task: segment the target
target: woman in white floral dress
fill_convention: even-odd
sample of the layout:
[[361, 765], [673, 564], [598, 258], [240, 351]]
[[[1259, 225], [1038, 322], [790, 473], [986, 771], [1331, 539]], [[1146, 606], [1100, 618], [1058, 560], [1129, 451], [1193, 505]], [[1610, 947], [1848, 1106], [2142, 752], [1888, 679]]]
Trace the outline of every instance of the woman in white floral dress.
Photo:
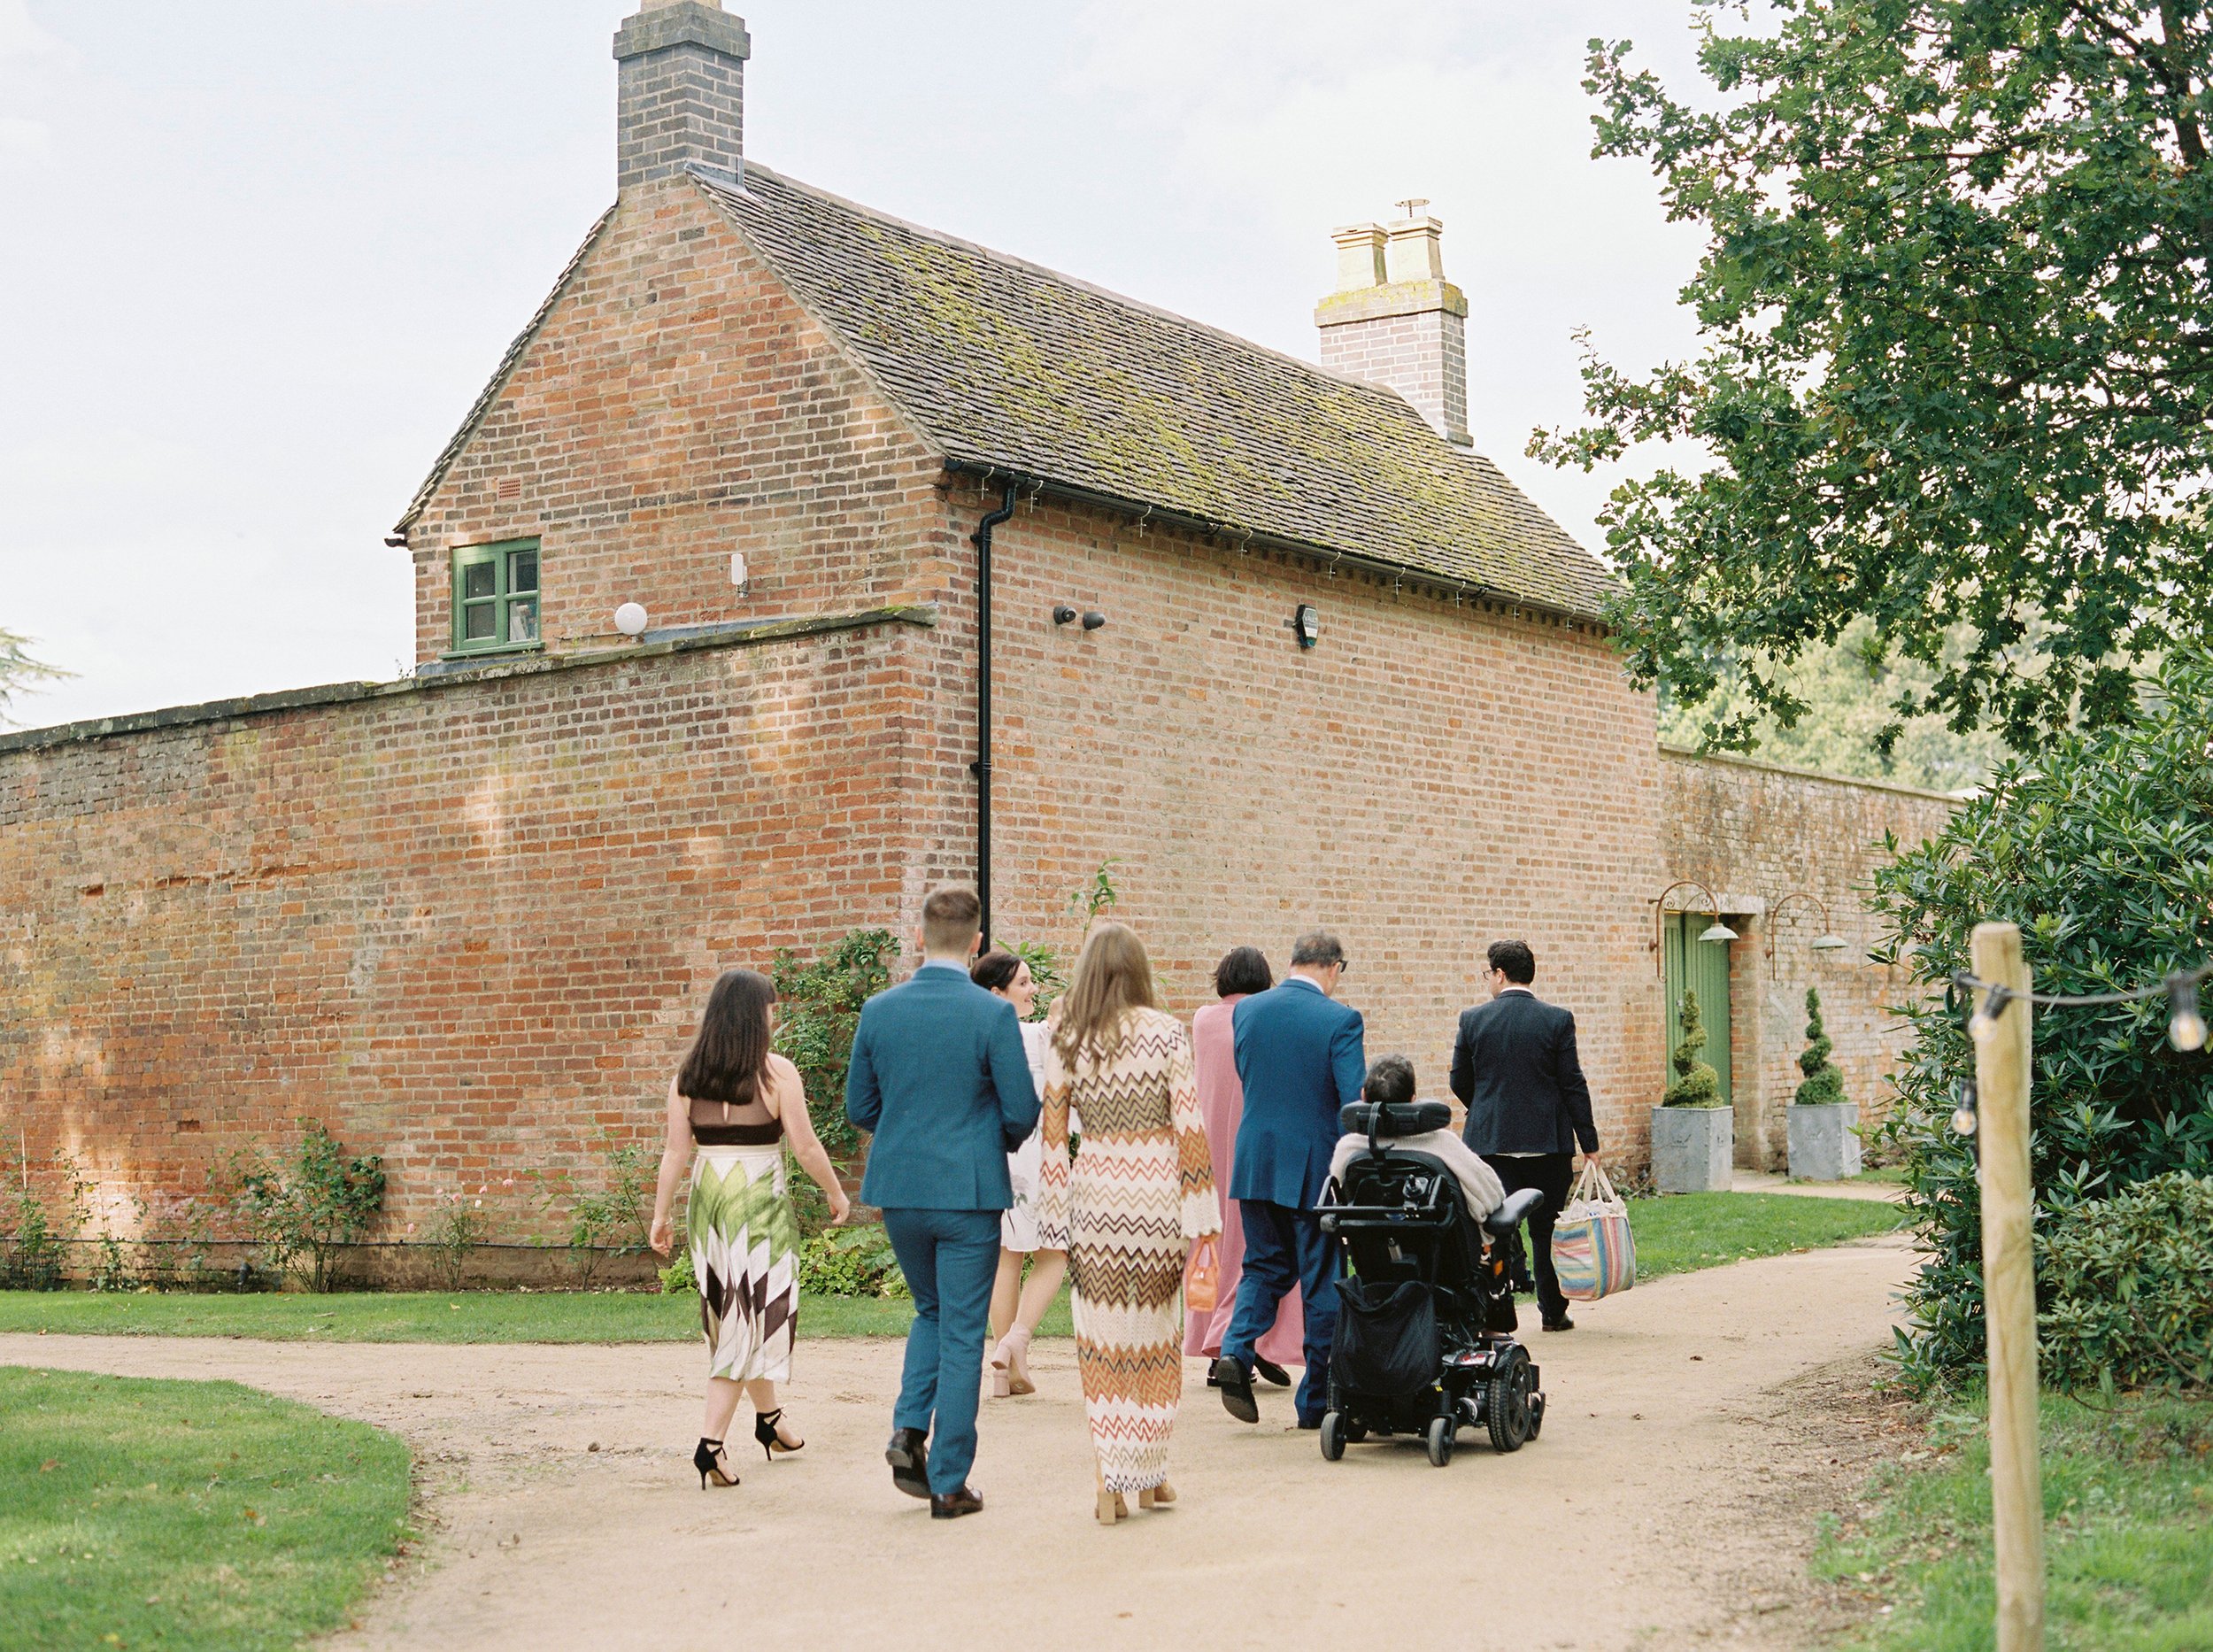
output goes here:
[[[1025, 1395], [1035, 1392], [1025, 1358], [1036, 1328], [1060, 1288], [1068, 1266], [1066, 1251], [1040, 1246], [1036, 1215], [1041, 1148], [1039, 1133], [1034, 1130], [1020, 1148], [1006, 1155], [1014, 1202], [1002, 1219], [1002, 1249], [991, 1305], [988, 1373], [994, 1396]], [[995, 950], [978, 958], [970, 969], [972, 981], [1015, 1005], [1034, 1086], [1042, 1093], [1046, 1026], [1030, 1020], [1038, 992], [1028, 964], [1015, 953]]]

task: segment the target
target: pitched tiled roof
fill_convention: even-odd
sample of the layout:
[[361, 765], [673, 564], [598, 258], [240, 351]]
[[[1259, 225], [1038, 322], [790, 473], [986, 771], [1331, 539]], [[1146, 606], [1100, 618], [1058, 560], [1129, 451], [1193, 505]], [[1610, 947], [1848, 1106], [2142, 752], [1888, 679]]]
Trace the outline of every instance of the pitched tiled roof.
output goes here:
[[1484, 588], [1571, 614], [1597, 615], [1611, 575], [1487, 459], [1448, 444], [1400, 397], [1037, 266], [883, 216], [748, 164], [744, 189], [698, 177], [747, 237], [947, 458], [1197, 520], [1230, 532], [1314, 548]]

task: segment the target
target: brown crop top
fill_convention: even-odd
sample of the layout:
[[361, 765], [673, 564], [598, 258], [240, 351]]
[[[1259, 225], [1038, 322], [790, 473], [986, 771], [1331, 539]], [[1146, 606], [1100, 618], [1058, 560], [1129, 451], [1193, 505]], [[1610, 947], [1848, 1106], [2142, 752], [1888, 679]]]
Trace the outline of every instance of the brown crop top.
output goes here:
[[782, 1120], [769, 1113], [760, 1096], [741, 1104], [687, 1098], [692, 1139], [700, 1146], [771, 1146], [782, 1141], [784, 1132]]

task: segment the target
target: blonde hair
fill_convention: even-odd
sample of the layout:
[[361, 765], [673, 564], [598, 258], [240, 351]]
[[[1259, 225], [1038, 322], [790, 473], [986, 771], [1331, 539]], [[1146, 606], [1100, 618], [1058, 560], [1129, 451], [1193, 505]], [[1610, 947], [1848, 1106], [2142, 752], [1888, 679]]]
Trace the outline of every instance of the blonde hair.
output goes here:
[[1070, 989], [1056, 1006], [1060, 1015], [1052, 1038], [1062, 1061], [1072, 1064], [1085, 1053], [1102, 1061], [1118, 1054], [1133, 1010], [1159, 1007], [1148, 954], [1134, 930], [1119, 922], [1107, 922], [1095, 928], [1083, 946]]

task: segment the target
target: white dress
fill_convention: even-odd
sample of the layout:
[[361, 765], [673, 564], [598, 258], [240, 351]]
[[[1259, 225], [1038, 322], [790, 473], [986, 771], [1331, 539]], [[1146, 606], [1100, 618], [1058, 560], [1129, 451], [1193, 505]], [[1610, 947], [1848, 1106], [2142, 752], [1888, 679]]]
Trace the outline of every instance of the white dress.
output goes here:
[[[1041, 1130], [1034, 1129], [1019, 1148], [1006, 1156], [1014, 1203], [1002, 1217], [1002, 1245], [1006, 1250], [1026, 1253], [1039, 1249], [1037, 1208], [1041, 1161]], [[1020, 1027], [1034, 1089], [1042, 1096], [1048, 1028], [1044, 1022], [1025, 1022]]]

